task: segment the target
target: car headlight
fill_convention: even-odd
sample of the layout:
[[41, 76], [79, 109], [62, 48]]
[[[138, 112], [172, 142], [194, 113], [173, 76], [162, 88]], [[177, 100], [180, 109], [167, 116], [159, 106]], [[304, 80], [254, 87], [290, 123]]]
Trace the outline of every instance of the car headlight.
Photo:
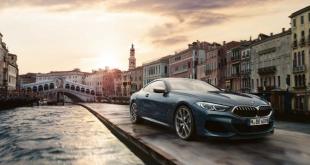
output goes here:
[[202, 108], [210, 111], [225, 111], [231, 108], [229, 106], [217, 104], [204, 102], [197, 102], [196, 104]]

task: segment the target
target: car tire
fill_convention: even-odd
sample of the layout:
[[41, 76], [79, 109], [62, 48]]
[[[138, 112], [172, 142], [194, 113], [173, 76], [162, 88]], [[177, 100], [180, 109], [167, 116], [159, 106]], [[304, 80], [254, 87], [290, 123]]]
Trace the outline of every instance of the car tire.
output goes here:
[[191, 110], [189, 107], [182, 105], [183, 106], [179, 106], [176, 111], [174, 117], [174, 126], [176, 133], [178, 136], [180, 138], [184, 140], [189, 140], [193, 139], [195, 132], [195, 127], [193, 115]]
[[130, 107], [130, 119], [132, 123], [137, 124], [135, 123], [139, 123], [141, 122], [141, 118], [137, 115], [138, 109], [138, 107], [136, 103], [134, 102], [133, 102]]

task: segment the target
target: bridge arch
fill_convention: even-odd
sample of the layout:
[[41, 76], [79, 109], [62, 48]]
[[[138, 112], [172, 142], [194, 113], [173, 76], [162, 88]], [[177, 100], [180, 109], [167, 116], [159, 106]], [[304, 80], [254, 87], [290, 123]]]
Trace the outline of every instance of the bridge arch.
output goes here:
[[37, 92], [38, 91], [38, 87], [37, 86], [33, 86], [33, 90], [32, 88], [33, 92]]
[[49, 86], [50, 85], [46, 84], [44, 86], [44, 91], [49, 90]]
[[39, 93], [41, 91], [43, 91], [43, 85], [39, 85], [38, 88]]

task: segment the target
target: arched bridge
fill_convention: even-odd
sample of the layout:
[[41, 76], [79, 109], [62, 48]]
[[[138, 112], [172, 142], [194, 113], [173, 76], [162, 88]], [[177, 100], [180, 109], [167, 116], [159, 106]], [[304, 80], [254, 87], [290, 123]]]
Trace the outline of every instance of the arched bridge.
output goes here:
[[73, 82], [68, 81], [63, 78], [56, 78], [52, 80], [42, 81], [34, 83], [26, 84], [22, 85], [22, 90], [27, 93], [36, 93], [50, 100], [59, 101], [59, 99], [60, 95], [64, 95], [68, 97], [73, 101], [78, 102], [88, 102], [95, 101], [95, 90], [91, 87], [81, 84]]

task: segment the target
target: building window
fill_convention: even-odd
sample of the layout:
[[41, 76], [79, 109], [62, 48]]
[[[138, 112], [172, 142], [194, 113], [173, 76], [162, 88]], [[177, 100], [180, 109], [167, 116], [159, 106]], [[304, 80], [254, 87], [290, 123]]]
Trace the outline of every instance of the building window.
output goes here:
[[301, 59], [301, 65], [304, 65], [305, 56], [305, 52], [303, 51], [302, 50]]
[[301, 18], [301, 24], [304, 24], [304, 16], [303, 15], [299, 18]]
[[293, 66], [294, 67], [298, 66], [297, 65], [296, 61], [297, 62], [296, 60], [297, 58], [297, 53], [295, 51], [294, 53]]
[[303, 79], [302, 83], [302, 86], [306, 86], [306, 81], [304, 73], [302, 76], [302, 81]]
[[286, 83], [289, 87], [290, 85], [290, 75], [287, 75]]
[[301, 31], [301, 36], [303, 39], [305, 35], [304, 31]]
[[308, 13], [308, 20], [310, 23], [310, 13]]
[[293, 19], [293, 27], [296, 27], [296, 19]]
[[280, 76], [278, 76], [278, 87], [280, 88], [281, 83], [280, 78]]
[[297, 61], [297, 66], [300, 66], [301, 64], [301, 60], [300, 62], [301, 58], [300, 52], [298, 52]]

